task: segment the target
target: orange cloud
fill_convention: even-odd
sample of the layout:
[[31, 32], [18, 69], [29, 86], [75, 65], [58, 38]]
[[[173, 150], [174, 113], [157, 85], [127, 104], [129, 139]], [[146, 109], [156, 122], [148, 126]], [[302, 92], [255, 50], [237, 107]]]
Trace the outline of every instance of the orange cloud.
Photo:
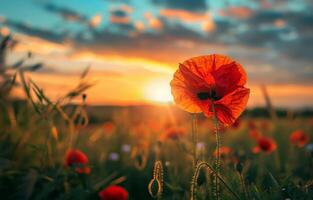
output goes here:
[[0, 28], [0, 35], [5, 36], [9, 35], [10, 34], [10, 30], [7, 26], [3, 26], [5, 27]]
[[110, 18], [110, 22], [114, 24], [126, 24], [130, 23], [130, 17], [127, 16], [123, 17], [115, 16], [111, 16]]
[[18, 40], [23, 42], [19, 42], [15, 49], [16, 52], [29, 52], [29, 51], [36, 54], [47, 55], [56, 54], [63, 55], [69, 53], [72, 49], [70, 44], [68, 43], [60, 44], [52, 42], [42, 39], [38, 37], [29, 36], [27, 35], [14, 33], [16, 34], [14, 35]]
[[178, 9], [164, 9], [160, 10], [160, 15], [169, 18], [178, 19], [185, 22], [194, 22], [206, 20], [211, 17], [206, 13], [202, 13], [192, 12], [186, 10]]
[[161, 30], [163, 27], [163, 23], [157, 18], [151, 18], [148, 23], [149, 23], [149, 25], [152, 29], [157, 30]]
[[90, 26], [94, 28], [98, 26], [101, 22], [102, 20], [102, 16], [99, 14], [98, 14], [94, 16], [90, 19], [89, 24]]
[[233, 7], [235, 6], [222, 10], [220, 10], [220, 15], [223, 16], [233, 17], [240, 18], [246, 18], [250, 17], [253, 13], [253, 10], [247, 7]]
[[153, 16], [154, 15], [150, 12], [145, 12], [144, 15], [145, 18], [148, 22], [148, 26], [153, 29], [156, 30], [161, 30], [163, 28], [163, 24], [160, 19], [157, 18]]
[[215, 28], [215, 23], [211, 20], [206, 20], [208, 21], [204, 21], [201, 25], [203, 31], [206, 32], [212, 32]]
[[274, 25], [278, 28], [282, 28], [286, 26], [286, 21], [282, 19], [278, 19], [274, 21]]
[[136, 21], [134, 25], [137, 31], [138, 30], [140, 32], [144, 31], [145, 30], [145, 26], [143, 22], [141, 21]]

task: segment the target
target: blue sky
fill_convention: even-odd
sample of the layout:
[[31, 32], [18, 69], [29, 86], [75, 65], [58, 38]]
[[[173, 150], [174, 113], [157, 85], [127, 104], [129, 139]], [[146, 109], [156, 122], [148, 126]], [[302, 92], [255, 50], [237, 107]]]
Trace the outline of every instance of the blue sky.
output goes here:
[[[169, 80], [178, 63], [193, 56], [214, 53], [226, 54], [242, 63], [245, 67], [249, 76], [249, 84], [256, 87], [261, 84], [265, 84], [272, 88], [291, 87], [296, 91], [303, 91], [295, 95], [302, 95], [303, 104], [311, 106], [313, 78], [313, 26], [312, 1], [306, 0], [291, 1], [285, 0], [224, 0], [219, 1], [199, 0], [195, 1], [183, 0], [91, 0], [1, 0], [0, 12], [1, 17], [0, 28], [4, 34], [8, 30], [21, 40], [21, 47], [10, 56], [12, 61], [17, 60], [23, 52], [33, 51], [36, 59], [47, 64], [47, 68], [43, 69], [40, 73], [49, 76], [81, 71], [85, 65], [91, 64], [98, 74], [118, 74], [121, 84], [127, 84], [121, 79], [138, 80], [148, 79]], [[283, 100], [288, 96], [288, 92], [281, 92], [276, 98], [279, 105], [294, 105], [297, 103]], [[118, 93], [111, 100], [123, 98], [128, 98]], [[132, 88], [137, 92], [140, 88]], [[118, 82], [118, 77], [113, 78]]]

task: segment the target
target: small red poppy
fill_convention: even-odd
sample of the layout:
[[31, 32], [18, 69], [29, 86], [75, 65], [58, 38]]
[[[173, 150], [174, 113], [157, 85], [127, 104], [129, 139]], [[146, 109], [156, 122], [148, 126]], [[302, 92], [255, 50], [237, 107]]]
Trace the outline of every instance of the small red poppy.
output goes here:
[[111, 134], [115, 132], [116, 128], [114, 123], [110, 121], [106, 122], [103, 124], [103, 130], [105, 134]]
[[293, 132], [290, 136], [290, 140], [291, 144], [292, 144], [298, 147], [302, 147], [306, 145], [309, 141], [309, 136], [304, 133], [305, 132], [301, 130], [297, 130]]
[[128, 200], [128, 193], [123, 187], [117, 186], [108, 186], [108, 187], [99, 192], [98, 194], [101, 200]]
[[[221, 157], [230, 155], [233, 151], [232, 150], [230, 147], [224, 146], [219, 148], [219, 152]], [[213, 156], [216, 157], [217, 157], [217, 149], [213, 152]]]
[[249, 137], [251, 137], [253, 139], [257, 139], [261, 137], [261, 136], [260, 132], [256, 129], [253, 129], [249, 130]]
[[276, 150], [277, 146], [275, 141], [271, 138], [262, 136], [263, 137], [259, 137], [257, 143], [258, 141], [258, 145], [252, 149], [252, 152], [255, 153], [260, 153], [260, 151], [262, 151], [266, 153], [271, 153]]
[[90, 168], [86, 166], [88, 163], [88, 158], [84, 153], [79, 150], [75, 149], [72, 149], [67, 152], [65, 160], [65, 166], [70, 167], [74, 167], [75, 171], [78, 173], [85, 174], [89, 174], [90, 172]]
[[214, 55], [201, 56], [192, 58], [185, 61], [179, 65], [179, 69], [175, 73], [173, 79], [171, 82], [171, 90], [176, 104], [185, 111], [193, 113], [199, 113], [203, 112], [207, 117], [213, 116], [212, 103], [215, 108], [216, 116], [221, 123], [227, 125], [233, 124], [243, 111], [248, 101], [250, 90], [244, 87], [247, 78], [244, 70], [240, 64], [226, 56], [213, 54]]

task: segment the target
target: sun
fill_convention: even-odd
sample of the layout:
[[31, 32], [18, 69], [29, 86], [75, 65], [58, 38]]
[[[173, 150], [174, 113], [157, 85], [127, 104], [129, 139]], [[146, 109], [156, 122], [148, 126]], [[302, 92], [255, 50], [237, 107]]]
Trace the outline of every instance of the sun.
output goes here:
[[145, 96], [146, 99], [153, 102], [164, 103], [168, 103], [173, 101], [171, 93], [171, 90], [170, 85], [168, 80], [158, 79], [157, 80], [153, 80], [147, 83], [147, 85], [144, 90]]

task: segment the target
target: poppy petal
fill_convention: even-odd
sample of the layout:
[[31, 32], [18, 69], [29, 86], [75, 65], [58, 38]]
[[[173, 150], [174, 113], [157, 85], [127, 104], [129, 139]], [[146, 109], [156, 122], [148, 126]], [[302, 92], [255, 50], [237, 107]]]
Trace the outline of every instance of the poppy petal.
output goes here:
[[237, 87], [242, 86], [246, 83], [246, 77], [240, 65], [234, 62], [230, 63], [222, 66], [218, 69], [212, 73], [216, 83], [216, 88], [217, 96], [224, 96], [233, 91], [237, 88]]
[[174, 100], [179, 107], [184, 110], [188, 112], [194, 113], [198, 113], [202, 112], [201, 108], [198, 105], [194, 95], [189, 89], [186, 85], [185, 80], [183, 76], [180, 71], [179, 69], [174, 75], [174, 77], [170, 84], [171, 86], [171, 92], [173, 96]]
[[235, 121], [240, 115], [243, 111], [248, 101], [249, 97], [250, 90], [246, 88], [242, 87], [241, 87], [230, 93], [218, 101], [214, 102], [215, 106], [216, 113], [218, 120], [224, 124], [229, 125], [235, 122]]

